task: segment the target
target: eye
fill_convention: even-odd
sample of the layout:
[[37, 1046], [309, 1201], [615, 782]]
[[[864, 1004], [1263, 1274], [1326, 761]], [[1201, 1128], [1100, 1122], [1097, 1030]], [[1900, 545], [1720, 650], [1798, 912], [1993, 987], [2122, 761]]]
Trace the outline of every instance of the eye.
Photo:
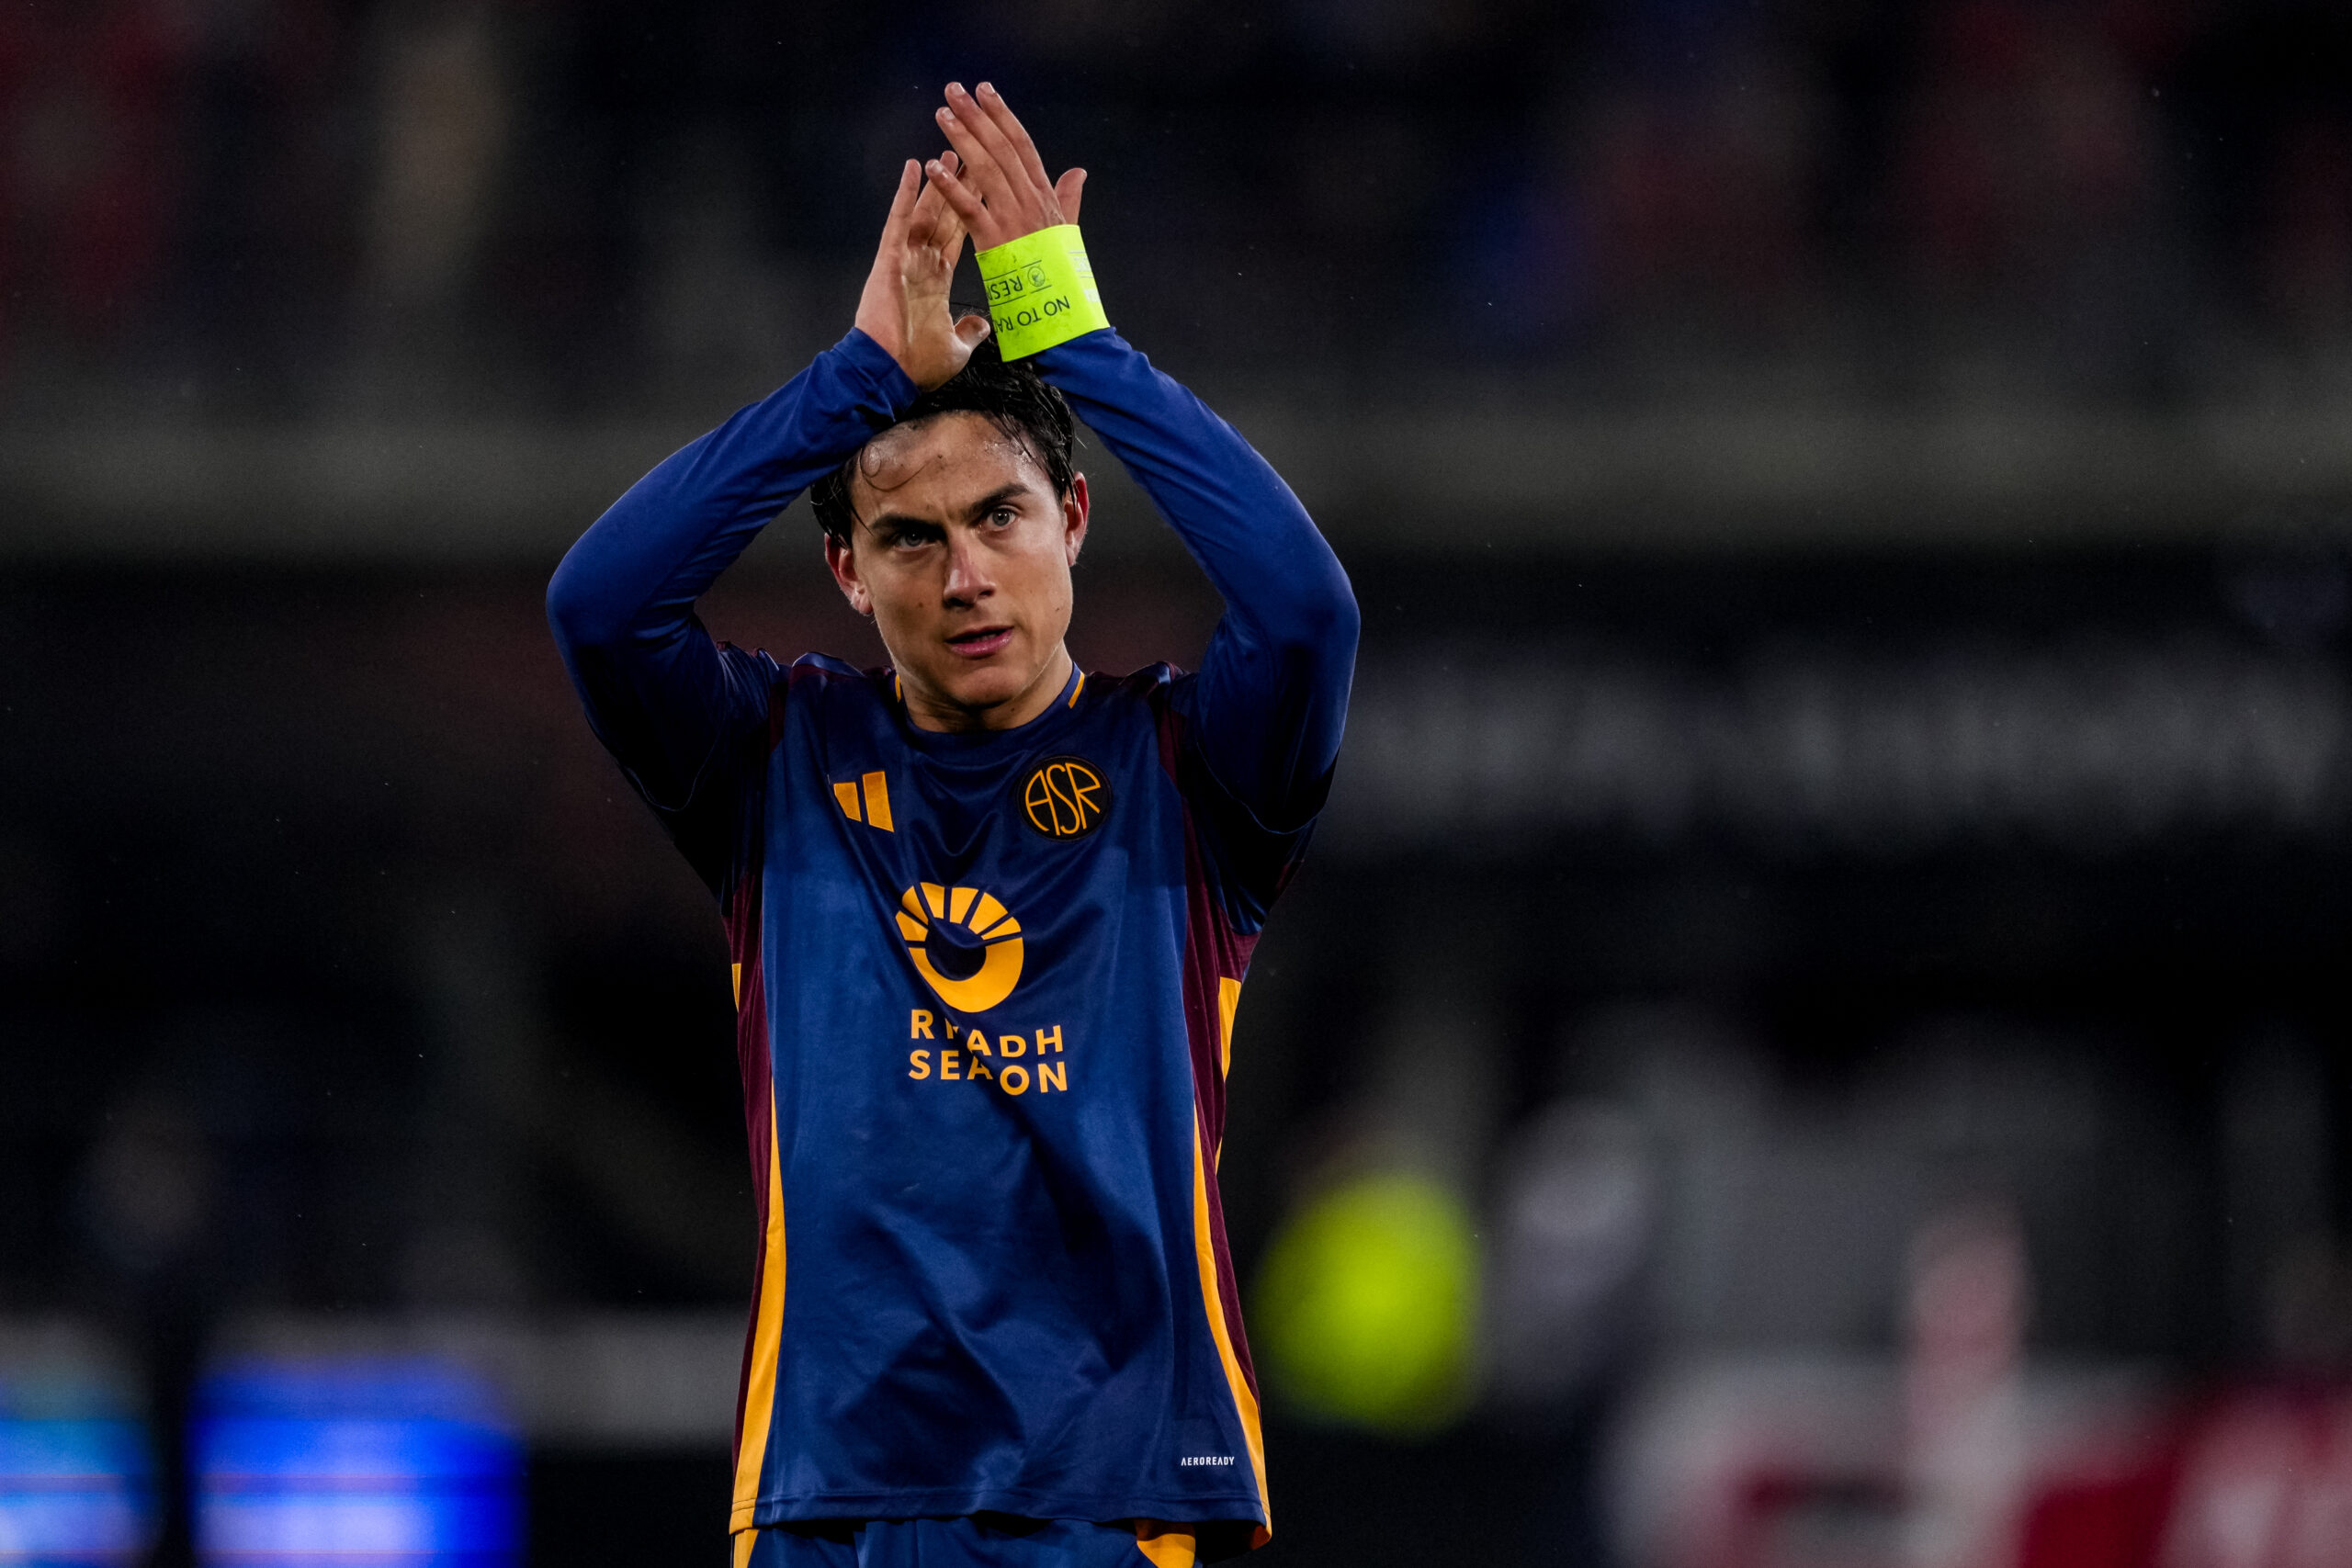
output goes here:
[[1014, 509], [1009, 506], [1000, 506], [989, 513], [989, 520], [991, 526], [1001, 528], [1009, 526], [1016, 520], [1018, 514]]

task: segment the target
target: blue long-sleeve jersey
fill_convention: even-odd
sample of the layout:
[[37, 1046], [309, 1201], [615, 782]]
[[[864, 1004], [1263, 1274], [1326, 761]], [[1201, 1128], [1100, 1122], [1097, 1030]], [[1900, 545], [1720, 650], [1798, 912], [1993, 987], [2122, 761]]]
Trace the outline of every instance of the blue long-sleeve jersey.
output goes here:
[[762, 1245], [739, 1413], [733, 1529], [808, 1518], [1017, 1516], [1268, 1524], [1258, 1403], [1216, 1186], [1234, 1013], [1255, 940], [1320, 810], [1340, 737], [1357, 634], [1356, 607], [1341, 568], [1288, 488], [1231, 428], [1108, 330], [1049, 349], [1034, 362], [1146, 489], [1227, 604], [1197, 674], [1159, 666], [1120, 679], [1079, 672], [1046, 714], [1011, 731], [937, 733], [910, 723], [890, 673], [809, 655], [789, 666], [711, 641], [691, 605], [769, 518], [909, 407], [918, 390], [873, 341], [854, 332], [789, 384], [655, 468], [574, 546], [550, 584], [550, 622], [596, 731], [722, 902], [732, 953]]

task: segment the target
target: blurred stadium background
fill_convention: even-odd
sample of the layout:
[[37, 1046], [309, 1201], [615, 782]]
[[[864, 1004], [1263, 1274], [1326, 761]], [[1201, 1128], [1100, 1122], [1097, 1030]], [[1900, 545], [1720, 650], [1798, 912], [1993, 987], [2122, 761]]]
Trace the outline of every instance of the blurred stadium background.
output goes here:
[[[2352, 1561], [2352, 1156], [2345, 1059], [2352, 946], [2352, 13], [2318, 0], [1306, 0], [943, 6], [430, 0], [30, 0], [0, 9], [0, 1562], [717, 1563], [752, 1232], [724, 961], [707, 899], [586, 734], [541, 623], [539, 592], [561, 548], [632, 477], [843, 330], [897, 160], [929, 152], [937, 84], [992, 77], [1055, 159], [1093, 171], [1084, 218], [1115, 321], [1261, 444], [1316, 511], [1357, 579], [1368, 625], [1350, 741], [1318, 849], [1263, 945], [1237, 1035], [1227, 1205], [1272, 1404], [1273, 1564], [1582, 1562], [1632, 1568], [2313, 1568]], [[1132, 488], [1105, 482], [1082, 580], [1076, 650], [1094, 669], [1195, 656], [1216, 607]], [[707, 618], [740, 643], [879, 655], [820, 579], [812, 527], [796, 512], [726, 581]]]

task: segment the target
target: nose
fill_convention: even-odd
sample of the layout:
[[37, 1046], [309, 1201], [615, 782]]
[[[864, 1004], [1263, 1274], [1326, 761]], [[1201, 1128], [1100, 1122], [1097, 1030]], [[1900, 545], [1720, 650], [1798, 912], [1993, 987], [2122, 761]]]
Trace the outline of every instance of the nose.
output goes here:
[[951, 605], [968, 606], [993, 593], [993, 584], [988, 571], [986, 552], [979, 547], [970, 529], [951, 527], [947, 532], [947, 573], [944, 592], [944, 600]]

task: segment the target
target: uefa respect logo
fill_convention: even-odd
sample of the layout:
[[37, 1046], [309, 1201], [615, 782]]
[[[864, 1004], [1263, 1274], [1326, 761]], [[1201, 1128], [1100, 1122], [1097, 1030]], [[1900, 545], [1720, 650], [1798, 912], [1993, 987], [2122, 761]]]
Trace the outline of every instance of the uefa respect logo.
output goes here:
[[1024, 964], [1020, 923], [995, 896], [968, 886], [949, 887], [927, 882], [905, 888], [894, 919], [918, 971], [944, 1005], [962, 1013], [982, 1013], [1002, 1002], [1017, 986]]

